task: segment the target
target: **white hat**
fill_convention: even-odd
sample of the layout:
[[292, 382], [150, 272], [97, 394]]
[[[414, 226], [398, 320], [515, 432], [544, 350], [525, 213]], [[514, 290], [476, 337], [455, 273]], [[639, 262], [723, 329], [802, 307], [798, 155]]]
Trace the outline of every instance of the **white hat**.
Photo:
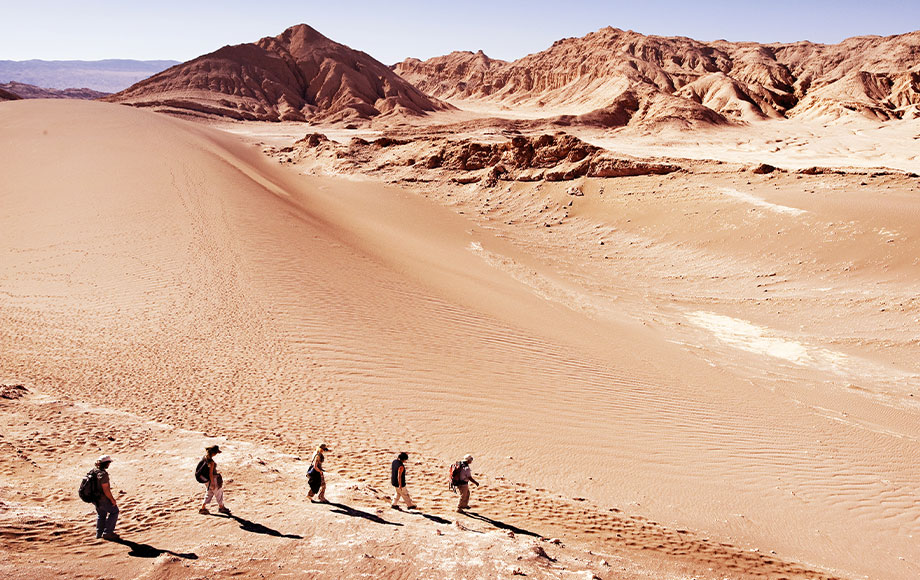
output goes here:
[[472, 462], [474, 458], [473, 457], [472, 455], [468, 454], [464, 457], [464, 461], [468, 463]]
[[97, 459], [96, 463], [109, 463], [113, 461], [111, 457], [108, 455], [103, 455]]

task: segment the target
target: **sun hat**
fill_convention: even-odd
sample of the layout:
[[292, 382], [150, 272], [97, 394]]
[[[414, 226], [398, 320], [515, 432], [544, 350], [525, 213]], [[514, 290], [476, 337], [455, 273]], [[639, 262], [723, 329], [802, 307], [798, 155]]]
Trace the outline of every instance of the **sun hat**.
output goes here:
[[324, 451], [331, 451], [331, 447], [330, 449], [325, 443], [319, 445], [319, 449], [323, 450]]
[[102, 455], [97, 459], [96, 463], [110, 463], [114, 460], [108, 455]]
[[213, 454], [221, 453], [221, 451], [218, 445], [211, 445], [213, 446], [206, 447], [204, 451], [209, 452]]
[[468, 454], [464, 457], [464, 461], [468, 463], [472, 462], [474, 458], [473, 457], [472, 455]]

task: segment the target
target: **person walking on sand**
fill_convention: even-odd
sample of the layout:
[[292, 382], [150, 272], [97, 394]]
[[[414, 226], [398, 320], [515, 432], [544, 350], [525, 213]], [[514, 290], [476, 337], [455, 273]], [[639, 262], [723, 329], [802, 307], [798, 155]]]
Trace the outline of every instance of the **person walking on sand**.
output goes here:
[[229, 515], [231, 511], [223, 505], [223, 482], [221, 474], [218, 471], [214, 456], [222, 452], [217, 444], [205, 448], [206, 455], [199, 463], [199, 468], [196, 473], [200, 470], [206, 472], [207, 479], [201, 482], [207, 485], [204, 502], [199, 510], [200, 514], [209, 514], [207, 507], [211, 500], [215, 499], [218, 505], [218, 512]]
[[457, 512], [461, 512], [469, 508], [469, 502], [470, 496], [469, 483], [473, 482], [478, 488], [480, 484], [473, 478], [469, 464], [473, 462], [473, 456], [468, 454], [462, 459], [453, 465], [451, 469], [451, 485], [460, 495]]
[[101, 492], [95, 504], [97, 514], [96, 529], [96, 539], [101, 538], [107, 540], [115, 540], [120, 537], [114, 532], [119, 513], [119, 508], [110, 488], [110, 479], [107, 469], [113, 460], [109, 455], [102, 455], [95, 463], [95, 476]]
[[406, 471], [404, 462], [408, 460], [408, 454], [402, 451], [393, 461], [391, 465], [391, 484], [395, 489], [395, 493], [390, 507], [394, 509], [399, 509], [398, 505], [400, 498], [404, 501], [409, 510], [415, 509], [416, 507], [409, 494], [406, 485]]
[[308, 471], [308, 481], [310, 489], [308, 496], [312, 502], [315, 495], [316, 497], [316, 502], [326, 503], [328, 501], [324, 495], [326, 487], [325, 473], [323, 465], [325, 458], [324, 453], [332, 450], [324, 443], [318, 446], [311, 460], [311, 465]]

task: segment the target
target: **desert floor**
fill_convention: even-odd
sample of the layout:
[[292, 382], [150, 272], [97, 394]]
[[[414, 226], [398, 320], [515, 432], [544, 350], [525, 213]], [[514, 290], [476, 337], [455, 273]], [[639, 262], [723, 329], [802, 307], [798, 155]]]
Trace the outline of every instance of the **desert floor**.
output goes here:
[[[83, 577], [127, 578], [300, 577], [487, 578], [520, 575], [554, 578], [916, 578], [920, 573], [920, 478], [920, 353], [918, 281], [920, 186], [916, 148], [920, 125], [773, 124], [694, 135], [579, 135], [614, 152], [677, 160], [685, 170], [670, 175], [577, 180], [582, 195], [570, 195], [572, 183], [410, 184], [388, 173], [344, 174], [273, 154], [308, 131], [292, 124], [206, 125], [116, 105], [61, 101], [0, 103], [0, 384], [0, 447], [0, 574], [10, 578]], [[109, 473], [121, 497], [121, 544], [93, 540], [92, 507], [76, 498], [78, 481], [101, 452], [116, 457]], [[234, 518], [198, 515], [199, 487], [191, 473], [204, 446], [215, 441], [226, 451], [218, 457]], [[468, 452], [475, 456], [474, 514], [458, 515], [445, 481], [448, 464]], [[409, 485], [423, 513], [389, 511], [389, 461], [401, 449], [410, 453]], [[304, 475], [314, 446], [330, 443], [328, 506], [306, 500]], [[792, 170], [815, 165], [849, 169], [829, 174], [752, 173], [748, 166], [764, 162]]]

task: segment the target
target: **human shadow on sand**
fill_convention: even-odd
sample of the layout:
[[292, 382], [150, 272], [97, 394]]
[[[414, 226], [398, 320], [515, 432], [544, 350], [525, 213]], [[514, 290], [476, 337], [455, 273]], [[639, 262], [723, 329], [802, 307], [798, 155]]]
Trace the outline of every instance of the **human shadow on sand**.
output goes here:
[[356, 509], [343, 504], [337, 503], [329, 502], [327, 504], [337, 509], [330, 510], [334, 513], [339, 513], [353, 517], [357, 517], [381, 524], [397, 526], [401, 526], [404, 524], [388, 521], [375, 514]]
[[199, 558], [195, 553], [179, 553], [169, 550], [159, 548], [146, 544], [139, 543], [119, 537], [111, 540], [114, 543], [124, 545], [130, 548], [129, 556], [141, 558], [155, 558], [163, 554], [169, 554], [181, 558], [194, 560]]
[[420, 516], [436, 523], [441, 524], [449, 524], [452, 522], [445, 518], [436, 515], [430, 514], [425, 513], [418, 510], [404, 510], [404, 513], [408, 513]]
[[535, 537], [541, 537], [541, 535], [525, 529], [497, 520], [488, 517], [472, 511], [467, 510], [462, 513], [470, 518], [479, 520], [488, 523], [497, 528], [510, 531], [518, 535], [523, 535]]
[[283, 534], [279, 531], [266, 526], [262, 524], [251, 521], [233, 514], [224, 515], [222, 514], [212, 514], [218, 517], [235, 520], [239, 524], [241, 529], [245, 531], [255, 533], [278, 537], [293, 539], [303, 539], [302, 536], [294, 534]]

